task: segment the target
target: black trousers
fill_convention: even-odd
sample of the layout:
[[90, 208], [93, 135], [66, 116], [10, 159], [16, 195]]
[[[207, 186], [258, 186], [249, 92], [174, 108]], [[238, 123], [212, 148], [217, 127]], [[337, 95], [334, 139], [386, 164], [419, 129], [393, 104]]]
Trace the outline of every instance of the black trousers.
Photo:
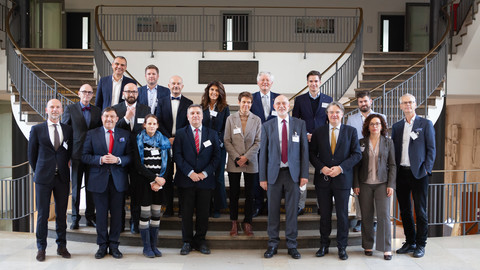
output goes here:
[[[238, 204], [240, 192], [240, 184], [241, 172], [228, 172], [230, 188], [230, 220], [234, 221], [238, 219]], [[252, 224], [253, 206], [253, 184], [254, 174], [248, 173], [244, 173], [244, 177], [245, 187], [244, 191], [245, 193], [245, 216], [243, 222]]]
[[[81, 218], [79, 211], [80, 199], [80, 195], [82, 184], [83, 176], [85, 180], [85, 187], [86, 187], [88, 183], [89, 179], [89, 172], [88, 174], [89, 166], [82, 163], [80, 160], [72, 159], [72, 172], [71, 176], [72, 186], [72, 222], [78, 222]], [[90, 192], [85, 189], [86, 201], [86, 205], [85, 216], [87, 220], [95, 220], [95, 206], [91, 192]]]
[[[201, 189], [194, 187], [189, 188], [180, 188], [182, 196], [182, 238], [183, 242], [191, 243], [194, 248], [199, 246], [205, 243], [205, 238], [208, 228], [208, 224], [210, 204], [210, 200], [213, 190], [205, 189]], [[193, 217], [194, 211], [196, 216], [195, 231], [195, 236], [193, 232]]]
[[[416, 179], [409, 168], [400, 168], [398, 171], [397, 178], [396, 193], [399, 204], [400, 212], [404, 229], [404, 233], [406, 237], [406, 242], [410, 244], [416, 244], [425, 247], [428, 233], [427, 199], [428, 195], [428, 188], [429, 180], [428, 175], [420, 179]], [[411, 198], [413, 198], [417, 227], [416, 231], [411, 202]]]
[[348, 244], [349, 223], [348, 218], [348, 204], [350, 193], [350, 189], [342, 189], [322, 188], [316, 187], [316, 191], [320, 214], [320, 224], [321, 246], [325, 246], [328, 247], [330, 243], [330, 236], [332, 229], [332, 217], [333, 203], [332, 198], [335, 198], [335, 207], [337, 219], [337, 247], [341, 248], [345, 248]]

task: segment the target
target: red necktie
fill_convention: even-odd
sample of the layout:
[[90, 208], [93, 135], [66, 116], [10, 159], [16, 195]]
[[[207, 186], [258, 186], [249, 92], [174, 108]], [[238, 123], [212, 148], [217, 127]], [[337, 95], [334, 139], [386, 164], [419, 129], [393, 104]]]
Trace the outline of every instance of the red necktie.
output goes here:
[[200, 147], [199, 140], [199, 136], [198, 129], [195, 129], [195, 143], [197, 154], [199, 153]]
[[109, 145], [109, 149], [108, 153], [111, 154], [113, 149], [114, 141], [113, 132], [112, 130], [108, 130], [109, 134], [110, 132]]
[[286, 119], [282, 120], [283, 124], [282, 129], [282, 142], [281, 155], [281, 159], [282, 163], [287, 163], [288, 161], [288, 139], [287, 132]]

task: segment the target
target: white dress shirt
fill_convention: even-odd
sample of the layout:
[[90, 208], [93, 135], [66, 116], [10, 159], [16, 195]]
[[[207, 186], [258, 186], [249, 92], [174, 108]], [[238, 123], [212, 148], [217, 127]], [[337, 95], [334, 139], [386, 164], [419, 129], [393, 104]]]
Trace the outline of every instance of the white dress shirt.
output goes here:
[[[177, 115], [180, 102], [180, 100], [176, 100], [171, 100], [172, 95], [170, 93], [170, 97], [172, 112], [173, 121], [172, 130], [172, 136], [175, 136], [176, 132], [176, 127]], [[179, 97], [181, 100], [181, 95], [179, 95]]]
[[[199, 142], [199, 148], [201, 148], [202, 140], [201, 141], [202, 135], [202, 126], [201, 124], [198, 128]], [[195, 135], [196, 131], [195, 130], [196, 128], [191, 125], [190, 124], [191, 131], [192, 129], [193, 136], [193, 140], [195, 140]], [[191, 170], [188, 174], [187, 176], [190, 177], [190, 176], [194, 171], [195, 170]], [[206, 171], [202, 171], [202, 173], [206, 176], [204, 177], [208, 177], [208, 175]]]
[[404, 121], [404, 127], [402, 141], [402, 145], [401, 158], [400, 165], [403, 166], [409, 167], [410, 165], [409, 154], [409, 150], [410, 134], [412, 131], [412, 129], [416, 115], [414, 115], [411, 120], [411, 123], [408, 123], [405, 118]]
[[[55, 129], [53, 125], [55, 124], [52, 121], [48, 120], [47, 119], [47, 123], [49, 135], [50, 140], [53, 146], [55, 146], [54, 141], [54, 131]], [[62, 129], [59, 121], [57, 124], [56, 122], [57, 128], [57, 130], [59, 134], [59, 137], [60, 147], [62, 147], [63, 138], [63, 134]]]
[[[124, 116], [125, 122], [130, 125], [130, 128], [132, 132], [135, 123], [135, 119], [136, 111], [135, 111], [131, 121], [126, 118], [126, 116]], [[127, 108], [136, 108], [136, 101], [133, 105], [129, 105], [126, 100], [125, 103], [127, 110], [129, 109]]]
[[266, 94], [262, 94], [264, 93], [260, 92], [262, 103], [262, 107], [263, 107], [265, 119], [267, 119], [270, 114], [270, 91]]
[[[287, 141], [288, 139], [289, 141], [289, 120], [290, 120], [288, 116], [284, 119], [279, 118], [281, 117], [277, 117], [277, 122], [279, 135], [279, 139], [280, 151], [282, 148], [282, 138], [283, 124], [283, 120], [286, 120], [287, 136]], [[288, 167], [288, 160], [286, 163], [280, 162], [281, 163], [280, 166], [281, 168], [286, 167]], [[288, 144], [288, 140], [287, 142], [287, 146]], [[287, 154], [288, 156], [288, 153]]]
[[119, 103], [121, 88], [122, 82], [124, 77], [122, 75], [122, 78], [120, 80], [116, 81], [112, 75], [112, 95], [111, 106], [113, 106]]
[[[339, 131], [341, 126], [341, 122], [337, 127], [336, 126], [334, 131], [335, 135], [335, 143], [339, 142], [338, 141]], [[331, 137], [333, 127], [330, 123], [329, 126], [329, 142], [331, 147], [332, 141], [332, 135]]]
[[157, 106], [157, 86], [156, 86], [152, 89], [149, 88], [147, 84], [148, 107], [149, 106], [151, 110], [151, 114], [154, 114], [155, 109]]

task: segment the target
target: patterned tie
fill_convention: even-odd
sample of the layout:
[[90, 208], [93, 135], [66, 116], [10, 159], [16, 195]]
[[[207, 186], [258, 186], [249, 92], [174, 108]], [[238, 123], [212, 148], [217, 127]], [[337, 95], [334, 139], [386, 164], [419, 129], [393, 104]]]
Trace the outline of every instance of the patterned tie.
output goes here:
[[109, 142], [109, 149], [108, 153], [111, 154], [113, 149], [114, 141], [113, 132], [112, 130], [108, 130], [108, 133], [110, 133]]
[[57, 128], [57, 124], [53, 124], [54, 128], [54, 148], [56, 152], [60, 146], [60, 139], [59, 134]]
[[195, 143], [197, 154], [198, 154], [200, 149], [199, 136], [199, 129], [195, 129]]
[[282, 120], [283, 125], [282, 128], [282, 144], [281, 155], [281, 159], [282, 163], [287, 163], [288, 161], [288, 137], [287, 132], [286, 119]]
[[262, 98], [262, 102], [265, 118], [266, 119], [267, 119], [270, 113], [270, 104], [269, 99], [267, 95], [264, 95]]
[[332, 154], [334, 154], [336, 146], [336, 141], [335, 132], [334, 132], [336, 128], [332, 128], [331, 141], [331, 150]]

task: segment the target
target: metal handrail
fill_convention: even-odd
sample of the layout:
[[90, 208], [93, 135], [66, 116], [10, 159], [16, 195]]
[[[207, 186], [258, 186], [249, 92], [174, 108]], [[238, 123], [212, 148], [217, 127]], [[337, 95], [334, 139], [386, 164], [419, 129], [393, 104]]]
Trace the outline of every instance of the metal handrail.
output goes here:
[[0, 166], [0, 169], [10, 169], [17, 168], [23, 166], [30, 163], [28, 162], [30, 161], [26, 161], [24, 162], [16, 165], [4, 166]]

